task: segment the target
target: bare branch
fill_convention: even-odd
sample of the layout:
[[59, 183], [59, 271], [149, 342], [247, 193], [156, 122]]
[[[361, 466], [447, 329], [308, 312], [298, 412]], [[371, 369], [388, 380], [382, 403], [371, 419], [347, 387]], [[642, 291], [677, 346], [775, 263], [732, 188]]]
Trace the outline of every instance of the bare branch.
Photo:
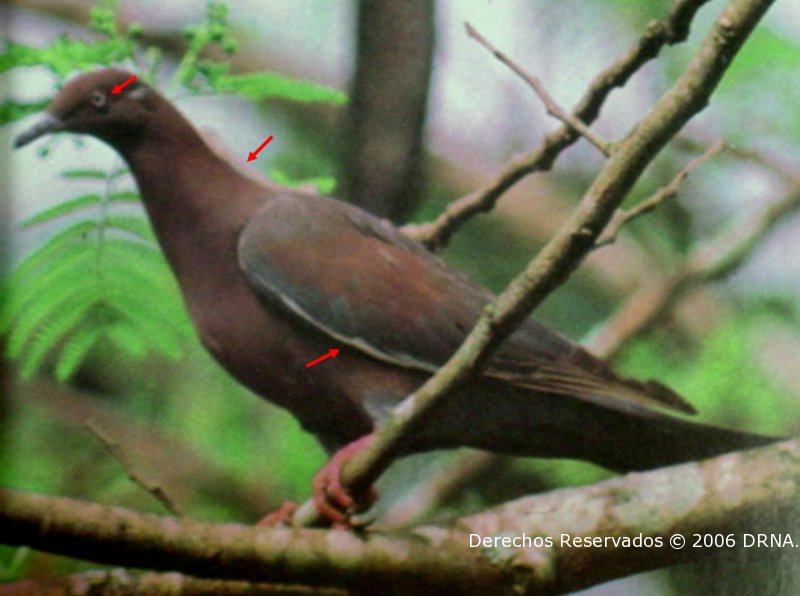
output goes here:
[[449, 497], [457, 494], [478, 477], [492, 474], [494, 478], [500, 470], [509, 467], [512, 458], [484, 451], [472, 451], [456, 456], [454, 462], [448, 464], [444, 470], [437, 468], [413, 488], [405, 493], [401, 501], [380, 517], [380, 527], [392, 529], [412, 527], [420, 523]]
[[[483, 187], [449, 204], [443, 213], [433, 221], [426, 224], [404, 226], [403, 231], [436, 251], [446, 246], [453, 233], [462, 225], [478, 213], [490, 211], [505, 192], [520, 180], [531, 173], [548, 170], [562, 151], [574, 143], [580, 137], [570, 127], [564, 126], [546, 136], [540, 146], [528, 154], [516, 157], [500, 172], [498, 176]], [[650, 22], [644, 34], [619, 58], [595, 77], [573, 111], [574, 117], [589, 126], [598, 117], [600, 110], [611, 91], [622, 86], [646, 63], [656, 57], [665, 45], [672, 45], [682, 42], [688, 37], [690, 25], [696, 13], [709, 0], [677, 0], [668, 15], [664, 19]]]
[[[755, 149], [741, 145], [731, 144], [726, 147], [726, 152], [730, 155], [751, 161], [757, 164], [766, 170], [775, 173], [786, 181], [789, 185], [800, 187], [800, 174], [795, 163], [781, 155], [760, 149]], [[682, 136], [676, 139], [676, 145], [691, 151], [699, 151], [711, 141], [701, 138]]]
[[21, 383], [10, 384], [5, 395], [7, 403], [13, 408], [32, 401], [43, 408], [62, 425], [83, 430], [87, 419], [93, 420], [115, 439], [135, 461], [137, 467], [164, 487], [181, 502], [187, 502], [188, 495], [201, 495], [223, 506], [235, 509], [250, 519], [256, 520], [280, 504], [269, 476], [248, 481], [204, 457], [185, 444], [151, 426], [147, 428], [112, 408], [106, 407], [90, 395], [73, 387], [39, 378]]
[[131, 573], [124, 569], [118, 568], [111, 570], [82, 572], [73, 575], [0, 584], [0, 596], [86, 596], [90, 594], [113, 594], [117, 596], [151, 596], [155, 594], [175, 596], [346, 596], [347, 592], [338, 589], [316, 588], [301, 586], [281, 585], [231, 580], [205, 579], [174, 573]]
[[765, 236], [784, 218], [800, 209], [800, 185], [783, 198], [770, 205], [756, 215], [750, 215], [716, 237], [698, 246], [672, 274], [655, 280], [632, 295], [625, 303], [584, 345], [590, 352], [607, 358], [614, 356], [626, 342], [653, 326], [690, 290], [698, 285], [723, 278], [739, 268]]
[[[561, 490], [522, 499], [457, 521], [451, 528], [426, 526], [404, 536], [301, 529], [261, 529], [232, 524], [215, 524], [151, 515], [74, 500], [0, 489], [0, 535], [4, 544], [19, 545], [105, 564], [178, 572], [201, 578], [324, 586], [380, 593], [453, 594], [535, 594], [573, 591], [616, 578], [720, 553], [718, 549], [673, 548], [667, 540], [676, 533], [691, 541], [692, 533], [732, 534], [736, 545], [742, 547], [742, 532], [793, 532], [787, 525], [800, 498], [800, 441], [792, 440], [744, 452], [727, 454], [713, 459], [615, 478], [591, 486]], [[481, 538], [524, 537], [550, 538], [552, 545], [535, 546], [525, 543], [474, 548], [476, 534]], [[576, 540], [599, 537], [605, 542], [603, 548], [581, 548]], [[633, 549], [624, 542], [640, 536], [652, 538]], [[693, 498], [674, 499], [676, 485]]]
[[747, 37], [771, 4], [771, 0], [732, 0], [721, 16], [715, 21], [694, 57], [679, 78], [650, 111], [616, 147], [613, 153], [571, 216], [551, 240], [503, 292], [487, 305], [475, 326], [453, 356], [417, 390], [402, 402], [375, 432], [373, 440], [347, 462], [342, 471], [342, 483], [355, 494], [362, 494], [388, 468], [404, 438], [425, 424], [429, 414], [441, 398], [473, 378], [505, 338], [560, 284], [577, 268], [645, 168], [661, 149], [695, 114], [706, 106], [713, 91]]
[[527, 83], [541, 100], [548, 114], [557, 119], [585, 138], [605, 156], [610, 156], [610, 144], [601, 138], [573, 114], [569, 113], [558, 104], [547, 91], [539, 79], [528, 72], [492, 44], [469, 23], [465, 23], [467, 34], [487, 49], [500, 61], [507, 66]]
[[679, 191], [681, 185], [691, 172], [711, 158], [724, 150], [725, 142], [719, 139], [700, 156], [692, 160], [682, 169], [678, 173], [669, 184], [663, 187], [649, 197], [641, 201], [635, 206], [630, 209], [617, 211], [604, 231], [595, 244], [595, 248], [600, 248], [614, 242], [619, 232], [624, 225], [653, 210], [664, 201], [675, 196]]
[[111, 437], [93, 420], [87, 420], [85, 426], [99, 441], [114, 458], [119, 462], [129, 479], [139, 486], [151, 495], [171, 513], [179, 517], [184, 515], [177, 503], [170, 497], [162, 486], [155, 481], [138, 472], [123, 448]]

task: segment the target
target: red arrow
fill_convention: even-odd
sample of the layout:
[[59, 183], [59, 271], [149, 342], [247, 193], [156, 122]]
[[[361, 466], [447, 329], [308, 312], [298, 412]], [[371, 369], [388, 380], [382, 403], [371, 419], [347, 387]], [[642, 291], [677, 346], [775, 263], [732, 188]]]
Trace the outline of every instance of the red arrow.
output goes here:
[[111, 94], [120, 94], [124, 88], [132, 83], [137, 80], [137, 76], [134, 75], [122, 83], [114, 86], [112, 89]]
[[272, 134], [254, 151], [250, 151], [247, 160], [249, 162], [257, 159], [258, 154], [267, 146], [273, 138]]
[[328, 351], [328, 353], [315, 359], [311, 361], [306, 364], [306, 368], [309, 368], [329, 358], [335, 358], [340, 351], [340, 349], [334, 348]]

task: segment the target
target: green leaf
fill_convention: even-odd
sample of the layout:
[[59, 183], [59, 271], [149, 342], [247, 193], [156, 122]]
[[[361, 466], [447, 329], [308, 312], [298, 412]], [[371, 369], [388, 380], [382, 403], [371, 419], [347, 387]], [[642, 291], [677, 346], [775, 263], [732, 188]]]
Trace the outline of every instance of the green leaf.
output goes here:
[[75, 251], [92, 250], [91, 246], [82, 242], [88, 235], [97, 229], [97, 222], [91, 221], [81, 221], [69, 227], [52, 237], [43, 245], [25, 258], [13, 273], [9, 281], [9, 285], [13, 286], [19, 283], [27, 276], [46, 264], [48, 260], [57, 256], [62, 260]]
[[329, 194], [336, 188], [336, 178], [332, 176], [321, 176], [304, 179], [295, 179], [288, 176], [283, 172], [279, 170], [270, 170], [270, 177], [277, 183], [284, 186], [292, 187], [313, 186], [320, 194]]
[[150, 349], [154, 349], [170, 359], [176, 360], [183, 354], [182, 341], [187, 339], [172, 323], [170, 319], [165, 314], [161, 305], [151, 300], [141, 300], [141, 293], [137, 296], [119, 289], [108, 295], [108, 304], [116, 311], [124, 316], [127, 323], [137, 330], [142, 337], [146, 339], [146, 344]]
[[75, 248], [62, 258], [56, 261], [31, 281], [23, 284], [19, 283], [11, 285], [0, 321], [0, 334], [8, 329], [13, 319], [23, 315], [23, 309], [30, 309], [29, 303], [39, 301], [60, 293], [66, 293], [75, 287], [82, 287], [94, 278], [96, 259], [96, 254], [92, 247], [84, 247], [83, 251]]
[[93, 306], [92, 302], [80, 300], [68, 306], [58, 317], [51, 318], [34, 337], [21, 359], [20, 374], [23, 379], [29, 379], [37, 372], [46, 356], [64, 336], [77, 326], [81, 320]]
[[65, 178], [74, 178], [97, 179], [105, 180], [108, 176], [107, 171], [92, 169], [75, 169], [71, 170], [62, 171], [61, 176]]
[[89, 29], [105, 35], [111, 38], [118, 37], [119, 33], [117, 23], [117, 18], [118, 0], [98, 0], [96, 4], [90, 11]]
[[55, 292], [49, 291], [43, 291], [35, 296], [35, 300], [28, 304], [24, 310], [18, 311], [15, 323], [9, 335], [7, 345], [7, 353], [10, 359], [20, 358], [25, 345], [35, 333], [38, 328], [46, 324], [50, 319], [57, 318], [67, 306], [72, 307], [74, 303], [90, 306], [95, 302], [98, 294], [96, 285], [74, 285]]
[[156, 240], [152, 229], [148, 221], [142, 217], [132, 216], [109, 216], [106, 221], [106, 225], [110, 228], [125, 231], [141, 238], [146, 241], [154, 243]]
[[103, 336], [104, 330], [102, 327], [94, 327], [86, 325], [81, 328], [70, 337], [62, 348], [58, 357], [55, 369], [55, 376], [58, 381], [63, 382], [67, 381], [78, 369], [85, 358], [89, 351], [99, 339]]
[[123, 321], [105, 328], [105, 336], [117, 346], [122, 351], [134, 358], [142, 358], [148, 353], [148, 346], [146, 336], [142, 332], [127, 321]]
[[45, 109], [49, 104], [49, 100], [39, 101], [40, 102], [21, 103], [10, 101], [0, 104], [0, 126], [22, 119], [32, 114], [37, 113]]
[[5, 72], [13, 68], [24, 66], [46, 66], [61, 77], [65, 77], [76, 70], [85, 70], [100, 65], [109, 65], [123, 61], [133, 56], [133, 44], [126, 40], [119, 38], [103, 41], [89, 43], [68, 38], [67, 35], [60, 37], [48, 46], [41, 48], [11, 42], [7, 43], [7, 53], [0, 55], [0, 73]]
[[52, 207], [44, 209], [23, 221], [19, 226], [24, 229], [31, 227], [41, 223], [46, 222], [89, 206], [96, 205], [102, 202], [102, 196], [97, 193], [91, 193], [74, 198], [60, 203]]
[[271, 98], [280, 98], [303, 102], [322, 102], [338, 104], [344, 104], [347, 100], [346, 93], [318, 84], [294, 79], [270, 72], [257, 72], [234, 75], [224, 75], [208, 81], [216, 91], [227, 93], [234, 93], [253, 100], [263, 100]]

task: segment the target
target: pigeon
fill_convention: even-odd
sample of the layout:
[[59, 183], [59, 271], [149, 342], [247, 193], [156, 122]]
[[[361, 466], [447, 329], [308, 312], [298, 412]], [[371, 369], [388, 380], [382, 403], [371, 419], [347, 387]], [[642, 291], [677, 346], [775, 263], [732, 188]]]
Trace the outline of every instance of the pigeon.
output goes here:
[[[63, 131], [91, 135], [113, 147], [129, 165], [160, 246], [179, 284], [188, 311], [203, 345], [232, 377], [257, 394], [290, 411], [333, 457], [314, 480], [315, 503], [322, 514], [333, 522], [345, 524], [353, 510], [375, 495], [350, 495], [338, 480], [340, 467], [368, 442], [377, 425], [456, 351], [494, 294], [455, 270], [385, 220], [335, 198], [281, 188], [246, 175], [215, 151], [168, 99], [126, 70], [113, 68], [81, 74], [64, 85], [40, 119], [14, 141], [18, 148], [48, 133]], [[776, 439], [692, 421], [693, 405], [661, 383], [622, 378], [574, 342], [529, 318], [497, 350], [474, 381], [445, 397], [426, 422], [401, 442], [397, 455], [465, 446], [520, 456], [582, 459], [619, 472], [650, 469], [768, 443]], [[308, 368], [305, 364], [334, 348], [337, 357]]]

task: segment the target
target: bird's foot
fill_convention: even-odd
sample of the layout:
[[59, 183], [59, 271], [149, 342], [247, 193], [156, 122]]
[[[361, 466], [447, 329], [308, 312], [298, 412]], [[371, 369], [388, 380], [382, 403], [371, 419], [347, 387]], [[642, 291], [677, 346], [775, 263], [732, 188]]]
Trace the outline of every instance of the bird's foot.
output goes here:
[[313, 488], [314, 502], [319, 514], [330, 521], [335, 528], [353, 528], [352, 516], [370, 507], [378, 498], [378, 492], [372, 487], [363, 495], [353, 495], [342, 485], [340, 476], [342, 466], [367, 445], [372, 439], [371, 433], [347, 445], [335, 453], [328, 463], [315, 475], [313, 482]]
[[288, 526], [292, 526], [292, 519], [296, 511], [299, 509], [300, 505], [297, 503], [289, 501], [285, 501], [277, 510], [267, 515], [256, 524], [257, 527], [265, 527]]

